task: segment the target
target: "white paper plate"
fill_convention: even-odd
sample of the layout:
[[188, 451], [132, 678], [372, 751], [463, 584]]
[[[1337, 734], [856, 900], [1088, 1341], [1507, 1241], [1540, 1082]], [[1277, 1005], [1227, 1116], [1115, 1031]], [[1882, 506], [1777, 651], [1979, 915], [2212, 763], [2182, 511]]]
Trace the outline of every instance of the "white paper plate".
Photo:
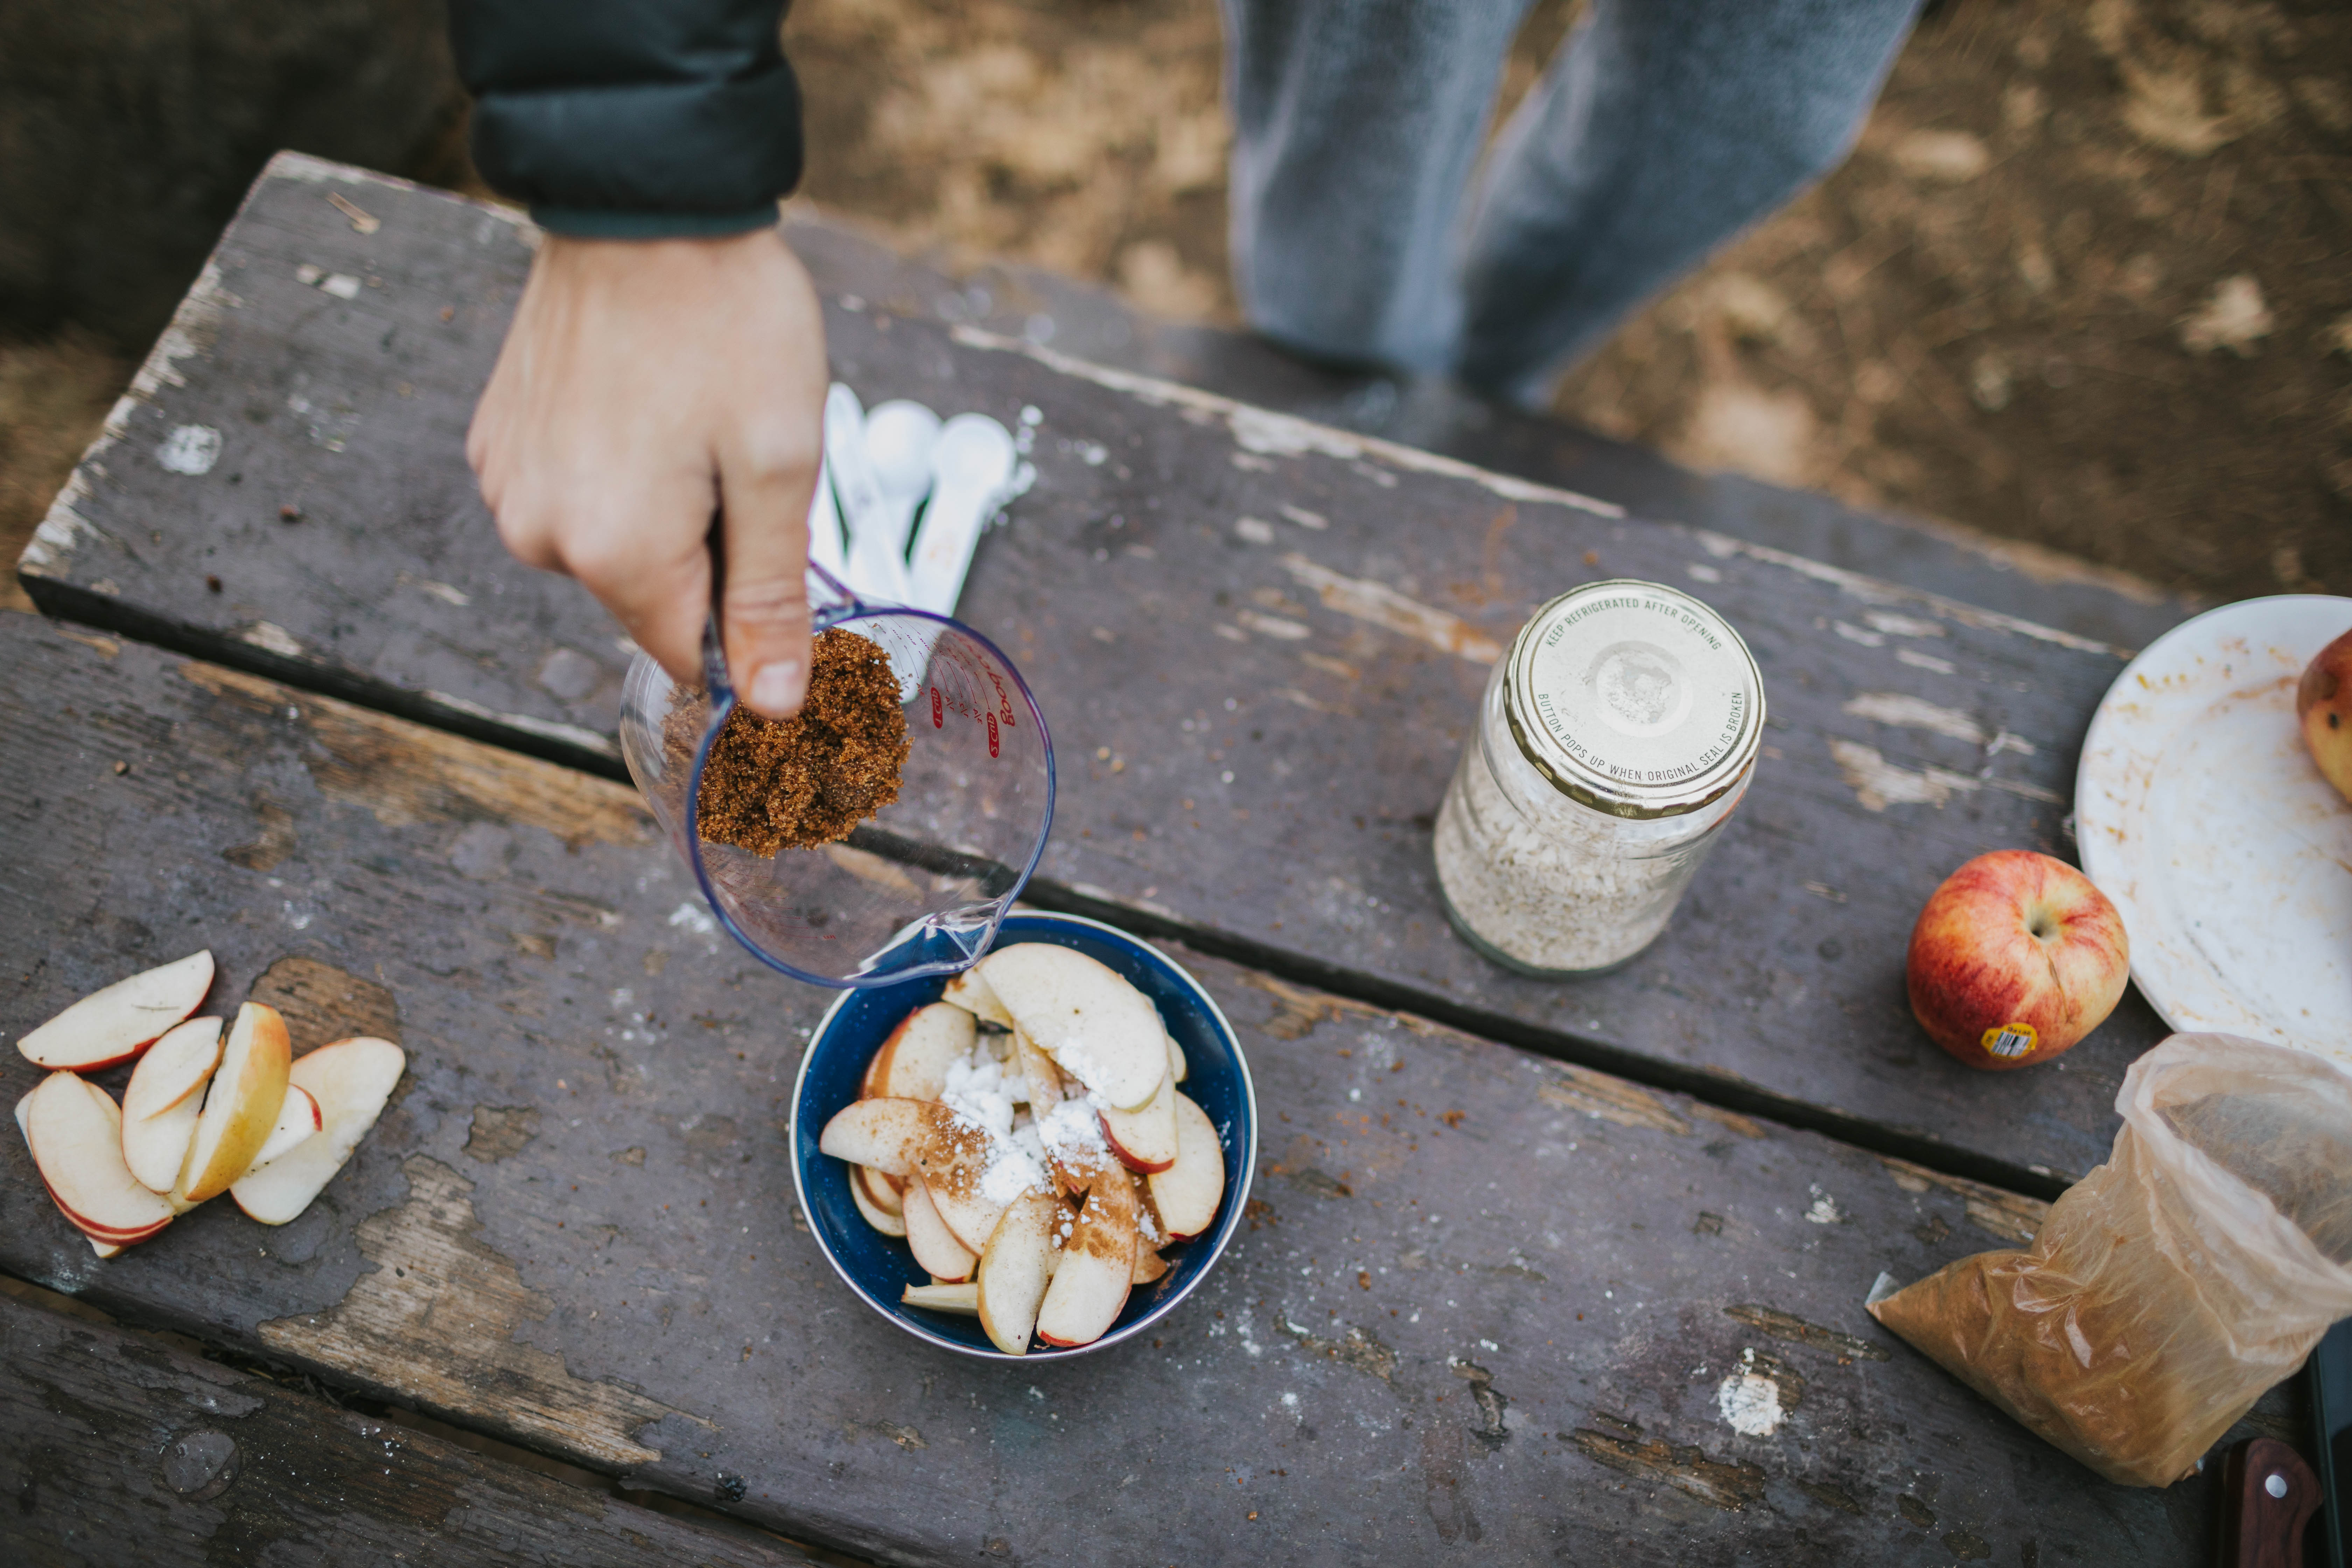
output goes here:
[[2312, 657], [2352, 626], [2352, 598], [2294, 595], [2238, 603], [2207, 613], [2168, 632], [2130, 663], [2103, 700], [2091, 726], [2078, 772], [2075, 809], [2084, 870], [2120, 910], [2131, 946], [2131, 971], [2143, 994], [2173, 1029], [2223, 1031], [2298, 1047], [2352, 1066], [2352, 806], [2328, 784], [2308, 755], [2294, 716], [2294, 686]]

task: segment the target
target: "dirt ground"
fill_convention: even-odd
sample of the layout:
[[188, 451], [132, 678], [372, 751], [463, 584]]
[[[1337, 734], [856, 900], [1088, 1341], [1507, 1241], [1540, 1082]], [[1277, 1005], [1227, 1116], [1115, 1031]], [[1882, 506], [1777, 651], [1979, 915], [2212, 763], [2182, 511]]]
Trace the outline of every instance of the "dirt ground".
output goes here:
[[[1706, 468], [1730, 468], [2038, 543], [2215, 599], [2292, 590], [2352, 592], [2352, 11], [2323, 0], [1944, 0], [1919, 26], [1848, 165], [1645, 310], [1559, 387], [1563, 416]], [[1213, 0], [798, 0], [785, 33], [809, 100], [809, 198], [940, 259], [1011, 257], [1114, 285], [1143, 309], [1171, 317], [1238, 321], [1224, 266], [1224, 121], [1219, 104], [1220, 33]], [[0, 347], [0, 545], [12, 552], [129, 372], [93, 340], [73, 333], [47, 343]], [[1502, 107], [1523, 93], [1572, 20], [1573, 0], [1541, 0], [1521, 33]]]

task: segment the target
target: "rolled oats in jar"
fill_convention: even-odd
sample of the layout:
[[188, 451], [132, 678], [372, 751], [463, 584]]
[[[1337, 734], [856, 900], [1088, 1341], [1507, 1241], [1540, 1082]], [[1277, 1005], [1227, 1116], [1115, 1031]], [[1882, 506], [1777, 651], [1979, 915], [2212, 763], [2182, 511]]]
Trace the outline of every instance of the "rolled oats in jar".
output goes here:
[[1629, 579], [1587, 584], [1543, 605], [1521, 630], [1487, 680], [1477, 725], [1446, 795], [1435, 829], [1435, 861], [1444, 899], [1455, 927], [1485, 955], [1520, 972], [1560, 979], [1606, 970], [1634, 956], [1658, 935], [1750, 779], [1766, 715], [1759, 670], [1743, 640], [1706, 605], [1672, 587]]

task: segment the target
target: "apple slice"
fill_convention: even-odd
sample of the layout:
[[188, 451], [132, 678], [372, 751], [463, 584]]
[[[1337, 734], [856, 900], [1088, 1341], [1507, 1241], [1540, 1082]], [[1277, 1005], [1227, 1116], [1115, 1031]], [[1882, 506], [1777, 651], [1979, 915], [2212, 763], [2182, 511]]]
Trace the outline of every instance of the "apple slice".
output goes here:
[[[124, 1249], [121, 1245], [102, 1240], [84, 1231], [84, 1238], [101, 1260], [118, 1256]], [[29, 1103], [34, 1090], [20, 1098], [15, 1112], [20, 1132], [26, 1136], [29, 1148]], [[59, 1213], [79, 1230], [79, 1226], [60, 1206]], [[52, 1202], [56, 1195], [51, 1193]]]
[[958, 1282], [971, 1279], [977, 1259], [940, 1218], [925, 1183], [919, 1179], [909, 1183], [904, 1195], [904, 1222], [907, 1239], [917, 1263], [939, 1281]]
[[211, 986], [215, 967], [208, 950], [121, 980], [80, 1000], [18, 1039], [19, 1049], [35, 1065], [54, 1069], [97, 1070], [131, 1059], [195, 1010]]
[[188, 1197], [188, 1152], [195, 1143], [195, 1118], [205, 1105], [205, 1096], [190, 1096], [165, 1112], [136, 1121], [127, 1119], [112, 1096], [87, 1079], [81, 1084], [122, 1139], [122, 1162], [146, 1190], [162, 1195], [176, 1216], [192, 1210], [200, 1200]]
[[946, 984], [943, 999], [982, 1020], [1008, 1029], [1013, 1026], [1013, 1020], [977, 969], [968, 969], [951, 977]]
[[967, 1281], [957, 1283], [936, 1283], [926, 1286], [908, 1285], [903, 1289], [901, 1300], [906, 1305], [961, 1315], [980, 1314], [979, 1287], [974, 1283]]
[[872, 1228], [887, 1237], [906, 1237], [907, 1230], [902, 1213], [892, 1213], [883, 1209], [870, 1195], [872, 1190], [865, 1179], [867, 1173], [867, 1167], [851, 1167], [848, 1184], [853, 1200], [862, 1216]]
[[121, 1151], [126, 1166], [142, 1184], [159, 1194], [173, 1194], [185, 1169], [202, 1107], [202, 1096], [193, 1093], [175, 1105], [152, 1116], [121, 1118]]
[[1058, 1347], [1083, 1345], [1099, 1339], [1116, 1321], [1131, 1289], [1138, 1247], [1135, 1194], [1122, 1171], [1096, 1181], [1062, 1250], [1062, 1256], [1038, 1309], [1035, 1331], [1038, 1339]]
[[306, 1090], [320, 1107], [320, 1129], [265, 1165], [242, 1173], [229, 1189], [240, 1210], [263, 1224], [284, 1225], [298, 1217], [342, 1166], [383, 1110], [404, 1069], [405, 1055], [399, 1047], [380, 1038], [356, 1037], [319, 1047], [292, 1063], [288, 1086]]
[[1150, 1100], [1168, 1070], [1162, 1024], [1152, 1003], [1107, 965], [1074, 949], [1034, 942], [997, 949], [976, 967], [1017, 1025], [1060, 1068], [1116, 1110], [1139, 1110]]
[[866, 1074], [863, 1092], [868, 1097], [937, 1100], [944, 1089], [949, 1065], [971, 1053], [978, 1031], [972, 1015], [947, 1003], [935, 1003], [909, 1013], [877, 1050]]
[[119, 1111], [102, 1091], [93, 1096], [87, 1082], [73, 1073], [54, 1073], [25, 1101], [26, 1131], [35, 1162], [59, 1208], [81, 1229], [119, 1245], [151, 1236], [174, 1217], [171, 1204], [134, 1178], [123, 1157]]
[[323, 1129], [323, 1116], [317, 1100], [306, 1089], [289, 1081], [278, 1120], [260, 1150], [256, 1154], [247, 1171], [265, 1166]]
[[1024, 1034], [1016, 1028], [1011, 1036], [1013, 1045], [1013, 1059], [1024, 1081], [1026, 1097], [1033, 1117], [1044, 1114], [1064, 1098], [1065, 1087], [1062, 1076], [1051, 1058]]
[[[96, 1108], [117, 1131], [118, 1142], [126, 1142], [122, 1137], [124, 1123], [119, 1106], [105, 1089], [87, 1079], [81, 1079], [81, 1088]], [[87, 1233], [109, 1240], [124, 1240], [125, 1233], [93, 1225], [87, 1216], [68, 1214]], [[159, 1194], [175, 1216], [198, 1206], [175, 1188]], [[129, 1234], [129, 1239], [139, 1239], [154, 1232], [142, 1226]]]
[[1169, 1075], [1163, 1074], [1159, 1089], [1150, 1102], [1139, 1110], [1106, 1110], [1099, 1113], [1104, 1137], [1112, 1153], [1129, 1169], [1146, 1174], [1167, 1170], [1174, 1164], [1178, 1151], [1176, 1103], [1178, 1094]]
[[266, 1004], [247, 1003], [241, 1007], [228, 1034], [220, 1066], [210, 1082], [190, 1152], [184, 1188], [187, 1197], [199, 1203], [226, 1190], [247, 1172], [275, 1127], [285, 1096], [291, 1059], [288, 1033], [281, 1016]]
[[1139, 1246], [1131, 1279], [1133, 1284], [1147, 1284], [1155, 1281], [1167, 1272], [1169, 1266], [1164, 1258], [1146, 1246]]
[[1150, 1174], [1148, 1179], [1153, 1206], [1172, 1240], [1190, 1240], [1204, 1232], [1215, 1216], [1223, 1192], [1224, 1166], [1223, 1146], [1213, 1123], [1191, 1097], [1176, 1094], [1177, 1152], [1173, 1164], [1167, 1170]]
[[[31, 1143], [30, 1111], [35, 1095], [40, 1091], [37, 1084], [35, 1089], [21, 1096], [15, 1109], [15, 1117], [21, 1134], [26, 1139], [29, 1153]], [[79, 1221], [58, 1202], [56, 1194], [44, 1178], [44, 1190], [58, 1206], [59, 1213], [78, 1230], [81, 1228]], [[99, 1245], [94, 1237], [89, 1237], [94, 1245]]]
[[946, 1108], [925, 1102], [894, 1098], [872, 1098], [852, 1102], [830, 1120], [820, 1134], [819, 1152], [903, 1179], [914, 1173], [917, 1154], [932, 1134], [936, 1113], [943, 1113]]
[[1011, 1355], [1025, 1355], [1041, 1304], [1055, 1269], [1054, 1230], [1064, 1214], [1059, 1203], [1048, 1194], [1031, 1191], [1005, 1209], [981, 1258], [977, 1279], [977, 1310], [983, 1330], [998, 1349]]
[[[989, 1135], [940, 1103], [891, 1098], [856, 1100], [830, 1120], [819, 1138], [820, 1152], [896, 1177], [920, 1177], [929, 1189], [928, 1201], [963, 1250], [975, 1255], [983, 1248], [1006, 1205], [985, 1194]], [[911, 1209], [911, 1185], [902, 1196], [902, 1206]]]
[[1171, 1081], [1180, 1084], [1185, 1080], [1188, 1075], [1188, 1063], [1185, 1054], [1180, 1045], [1173, 1039], [1172, 1033], [1166, 1033], [1163, 1021], [1163, 1035], [1169, 1064], [1169, 1075]]
[[191, 1018], [169, 1030], [141, 1056], [126, 1087], [121, 1109], [125, 1121], [136, 1121], [173, 1110], [195, 1096], [210, 1078], [220, 1059], [225, 1021], [217, 1017]]
[[884, 1214], [896, 1217], [903, 1213], [903, 1182], [871, 1167], [860, 1165], [852, 1167], [851, 1184], [862, 1188], [864, 1196], [871, 1205]]
[[919, 1171], [931, 1207], [964, 1249], [976, 1257], [985, 1247], [1008, 1204], [987, 1196], [984, 1180], [988, 1157], [985, 1143], [977, 1133], [963, 1137], [940, 1140], [919, 1156]]

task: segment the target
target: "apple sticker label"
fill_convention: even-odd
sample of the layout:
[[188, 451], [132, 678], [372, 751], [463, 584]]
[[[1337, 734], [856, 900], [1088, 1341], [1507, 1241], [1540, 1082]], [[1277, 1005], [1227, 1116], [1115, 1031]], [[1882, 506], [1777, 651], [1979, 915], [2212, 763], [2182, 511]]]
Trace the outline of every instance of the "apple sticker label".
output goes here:
[[1982, 1047], [1989, 1054], [2005, 1060], [2013, 1060], [2031, 1055], [2038, 1047], [2038, 1034], [2033, 1026], [2021, 1022], [2012, 1022], [1987, 1029], [1982, 1037]]

